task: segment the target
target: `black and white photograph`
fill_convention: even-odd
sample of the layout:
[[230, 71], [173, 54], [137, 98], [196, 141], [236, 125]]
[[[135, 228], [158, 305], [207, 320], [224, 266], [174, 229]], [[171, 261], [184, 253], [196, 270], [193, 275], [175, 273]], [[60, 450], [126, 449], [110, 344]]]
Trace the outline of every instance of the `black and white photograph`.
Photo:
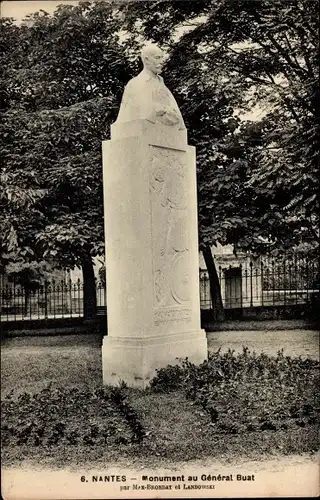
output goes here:
[[319, 217], [319, 20], [317, 0], [1, 0], [0, 61], [0, 156], [1, 483], [4, 500], [46, 500], [318, 497], [320, 480], [319, 455], [320, 434], [319, 353], [320, 288]]

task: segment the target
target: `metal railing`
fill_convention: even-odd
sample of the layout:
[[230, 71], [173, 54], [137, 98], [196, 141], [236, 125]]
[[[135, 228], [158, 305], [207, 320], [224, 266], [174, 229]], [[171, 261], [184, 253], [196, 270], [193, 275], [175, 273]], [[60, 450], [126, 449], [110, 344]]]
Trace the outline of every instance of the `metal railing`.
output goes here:
[[[319, 265], [318, 261], [298, 260], [269, 261], [260, 259], [255, 261], [247, 261], [239, 265], [229, 266], [220, 265], [217, 270], [223, 304], [226, 309], [234, 309], [264, 306], [285, 306], [295, 304], [309, 304], [319, 292]], [[74, 318], [83, 316], [83, 283], [79, 280], [75, 281], [67, 280], [53, 281], [27, 288], [13, 282], [2, 284], [0, 294], [0, 315], [1, 321], [12, 321], [32, 319]], [[199, 273], [200, 283], [200, 309], [212, 309], [209, 276], [207, 270], [200, 269]], [[106, 292], [105, 283], [96, 280], [97, 314], [106, 314]]]
[[[264, 306], [284, 306], [298, 304], [309, 304], [319, 292], [319, 262], [315, 260], [311, 262], [305, 259], [277, 260], [258, 259], [254, 261], [247, 261], [236, 266], [218, 266], [217, 270], [223, 304], [226, 309], [233, 309]], [[200, 269], [200, 301], [201, 309], [212, 309], [209, 275], [207, 270]]]
[[[18, 285], [13, 282], [2, 285], [0, 296], [0, 316], [2, 321], [14, 321], [32, 319], [74, 318], [83, 316], [83, 284], [79, 279], [76, 281], [56, 281], [46, 282], [37, 286], [33, 285], [31, 289]], [[98, 311], [104, 310], [106, 306], [106, 295], [105, 286], [101, 283], [97, 281], [96, 285], [97, 307]]]

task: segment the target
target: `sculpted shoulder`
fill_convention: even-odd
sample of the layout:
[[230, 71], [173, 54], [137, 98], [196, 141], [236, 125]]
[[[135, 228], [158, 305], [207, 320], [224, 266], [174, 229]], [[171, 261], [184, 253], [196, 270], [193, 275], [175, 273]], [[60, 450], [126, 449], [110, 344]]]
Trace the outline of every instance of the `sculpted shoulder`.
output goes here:
[[[143, 71], [141, 71], [138, 75], [134, 77], [130, 80], [128, 82], [126, 85], [126, 89], [131, 90], [129, 89], [134, 89], [142, 86], [150, 82], [151, 84], [154, 79], [152, 76], [147, 73]], [[157, 76], [161, 82], [163, 82], [163, 78], [161, 76]]]
[[134, 77], [128, 81], [125, 87], [127, 89], [134, 88], [139, 82], [139, 75], [138, 75]]

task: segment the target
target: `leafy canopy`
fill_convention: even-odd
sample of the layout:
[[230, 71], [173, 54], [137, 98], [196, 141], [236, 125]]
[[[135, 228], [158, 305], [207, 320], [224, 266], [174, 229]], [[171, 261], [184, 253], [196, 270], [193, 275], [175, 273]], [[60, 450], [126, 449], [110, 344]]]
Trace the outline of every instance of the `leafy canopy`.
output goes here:
[[[194, 2], [159, 1], [149, 3], [132, 2], [122, 7], [126, 13], [128, 30], [139, 30], [140, 36], [158, 42], [170, 51], [167, 80], [178, 95], [189, 130], [190, 139], [197, 147], [200, 220], [200, 242], [205, 243], [216, 242], [231, 243], [244, 248], [263, 248], [257, 243], [266, 240], [281, 248], [289, 248], [304, 241], [319, 242], [318, 221], [319, 208], [317, 196], [318, 184], [317, 158], [319, 153], [317, 135], [319, 131], [316, 116], [316, 104], [318, 96], [318, 2], [314, 0], [209, 0]], [[248, 109], [260, 110], [259, 123], [249, 123], [237, 128], [235, 118]]]
[[[1, 80], [2, 135], [1, 152], [4, 159], [5, 187], [1, 194], [2, 252], [11, 257], [32, 259], [53, 258], [71, 266], [79, 264], [85, 255], [98, 255], [103, 249], [103, 215], [101, 141], [109, 137], [109, 125], [115, 120], [124, 86], [139, 69], [138, 48], [145, 40], [157, 41], [170, 55], [164, 74], [165, 81], [176, 97], [187, 125], [190, 143], [197, 147], [200, 246], [229, 242], [238, 247], [263, 251], [267, 243], [284, 249], [303, 242], [313, 244], [319, 240], [317, 194], [318, 185], [316, 160], [318, 154], [316, 110], [318, 66], [317, 33], [317, 6], [315, 0], [212, 0], [192, 2], [160, 1], [147, 2], [110, 3], [102, 2], [81, 2], [76, 6], [60, 5], [52, 16], [43, 11], [30, 16], [18, 27], [9, 19], [1, 19], [2, 73]], [[264, 113], [259, 121], [242, 123], [238, 115], [257, 106]]]

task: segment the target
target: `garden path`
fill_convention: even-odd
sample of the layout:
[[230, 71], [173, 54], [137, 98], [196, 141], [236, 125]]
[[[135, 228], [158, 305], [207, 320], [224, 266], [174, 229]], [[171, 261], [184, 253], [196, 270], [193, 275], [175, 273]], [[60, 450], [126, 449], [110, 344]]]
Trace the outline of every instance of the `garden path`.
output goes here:
[[295, 357], [301, 356], [302, 358], [308, 357], [319, 361], [319, 331], [314, 330], [300, 329], [302, 330], [266, 331], [232, 331], [210, 332], [207, 334], [209, 350], [214, 351], [221, 348], [222, 352], [229, 349], [234, 349], [237, 353], [242, 351], [244, 345], [251, 351], [255, 351], [258, 355], [262, 352], [269, 355], [277, 355], [277, 352], [282, 349], [284, 350], [284, 355]]

